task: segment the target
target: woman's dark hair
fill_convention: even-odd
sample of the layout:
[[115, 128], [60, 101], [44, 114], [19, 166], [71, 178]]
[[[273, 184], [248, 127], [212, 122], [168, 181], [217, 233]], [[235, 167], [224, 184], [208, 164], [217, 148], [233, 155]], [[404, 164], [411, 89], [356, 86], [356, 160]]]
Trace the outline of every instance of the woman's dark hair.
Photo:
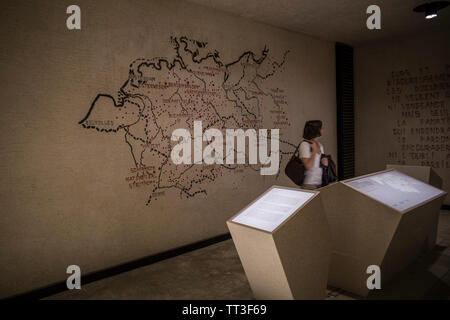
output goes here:
[[322, 121], [320, 120], [310, 120], [305, 123], [303, 137], [304, 139], [309, 140], [316, 138], [321, 136], [320, 130], [322, 129]]

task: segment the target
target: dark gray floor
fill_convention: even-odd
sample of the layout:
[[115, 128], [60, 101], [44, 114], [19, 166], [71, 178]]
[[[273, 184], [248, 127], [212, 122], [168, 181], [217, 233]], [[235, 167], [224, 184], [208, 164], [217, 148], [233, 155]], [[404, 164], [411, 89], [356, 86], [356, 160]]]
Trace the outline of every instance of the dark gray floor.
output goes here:
[[[238, 256], [232, 241], [228, 240], [223, 242], [112, 277], [84, 285], [81, 290], [66, 291], [46, 299], [254, 299]], [[431, 253], [419, 259], [400, 274], [387, 286], [371, 294], [368, 299], [450, 299], [450, 211], [441, 211], [439, 220], [437, 245]], [[329, 288], [324, 299], [359, 299], [357, 297], [338, 289]]]

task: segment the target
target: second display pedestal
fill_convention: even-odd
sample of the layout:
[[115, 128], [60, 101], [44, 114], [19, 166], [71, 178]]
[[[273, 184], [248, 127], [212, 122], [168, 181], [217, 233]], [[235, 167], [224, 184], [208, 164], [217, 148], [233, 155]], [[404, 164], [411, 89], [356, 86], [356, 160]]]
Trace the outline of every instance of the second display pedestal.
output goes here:
[[324, 207], [331, 230], [333, 247], [329, 278], [329, 285], [366, 297], [370, 291], [367, 285], [367, 268], [373, 264], [381, 268], [381, 289], [397, 273], [407, 266], [422, 254], [427, 252], [435, 246], [439, 211], [441, 205], [446, 195], [445, 192], [395, 170], [387, 170], [339, 182], [319, 189], [324, 203]]

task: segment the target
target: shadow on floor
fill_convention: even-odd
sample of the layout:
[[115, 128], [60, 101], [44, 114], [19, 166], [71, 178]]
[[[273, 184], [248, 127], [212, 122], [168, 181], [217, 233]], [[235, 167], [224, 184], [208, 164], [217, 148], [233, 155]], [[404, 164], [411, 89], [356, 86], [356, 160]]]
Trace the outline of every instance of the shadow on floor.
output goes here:
[[449, 273], [450, 264], [449, 247], [438, 245], [430, 252], [417, 260], [400, 272], [387, 284], [380, 290], [376, 290], [370, 293], [367, 298], [360, 297], [338, 288], [328, 288], [327, 299], [357, 299], [380, 300], [427, 300], [431, 299], [435, 300], [450, 299], [450, 271]]
[[445, 254], [447, 247], [437, 245], [433, 250], [410, 265], [398, 274], [381, 290], [372, 292], [368, 298], [371, 299], [449, 299], [450, 295], [450, 283], [445, 283], [445, 277], [448, 276], [450, 264], [450, 256]]

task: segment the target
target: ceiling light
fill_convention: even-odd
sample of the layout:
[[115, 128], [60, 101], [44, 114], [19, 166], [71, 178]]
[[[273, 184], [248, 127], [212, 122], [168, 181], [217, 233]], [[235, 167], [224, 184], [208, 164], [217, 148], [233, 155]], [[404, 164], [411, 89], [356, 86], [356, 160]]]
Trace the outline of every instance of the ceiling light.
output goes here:
[[431, 19], [437, 17], [437, 11], [446, 7], [450, 5], [450, 1], [433, 1], [435, 2], [431, 2], [423, 4], [418, 6], [413, 9], [414, 12], [425, 12], [425, 18], [427, 19]]

